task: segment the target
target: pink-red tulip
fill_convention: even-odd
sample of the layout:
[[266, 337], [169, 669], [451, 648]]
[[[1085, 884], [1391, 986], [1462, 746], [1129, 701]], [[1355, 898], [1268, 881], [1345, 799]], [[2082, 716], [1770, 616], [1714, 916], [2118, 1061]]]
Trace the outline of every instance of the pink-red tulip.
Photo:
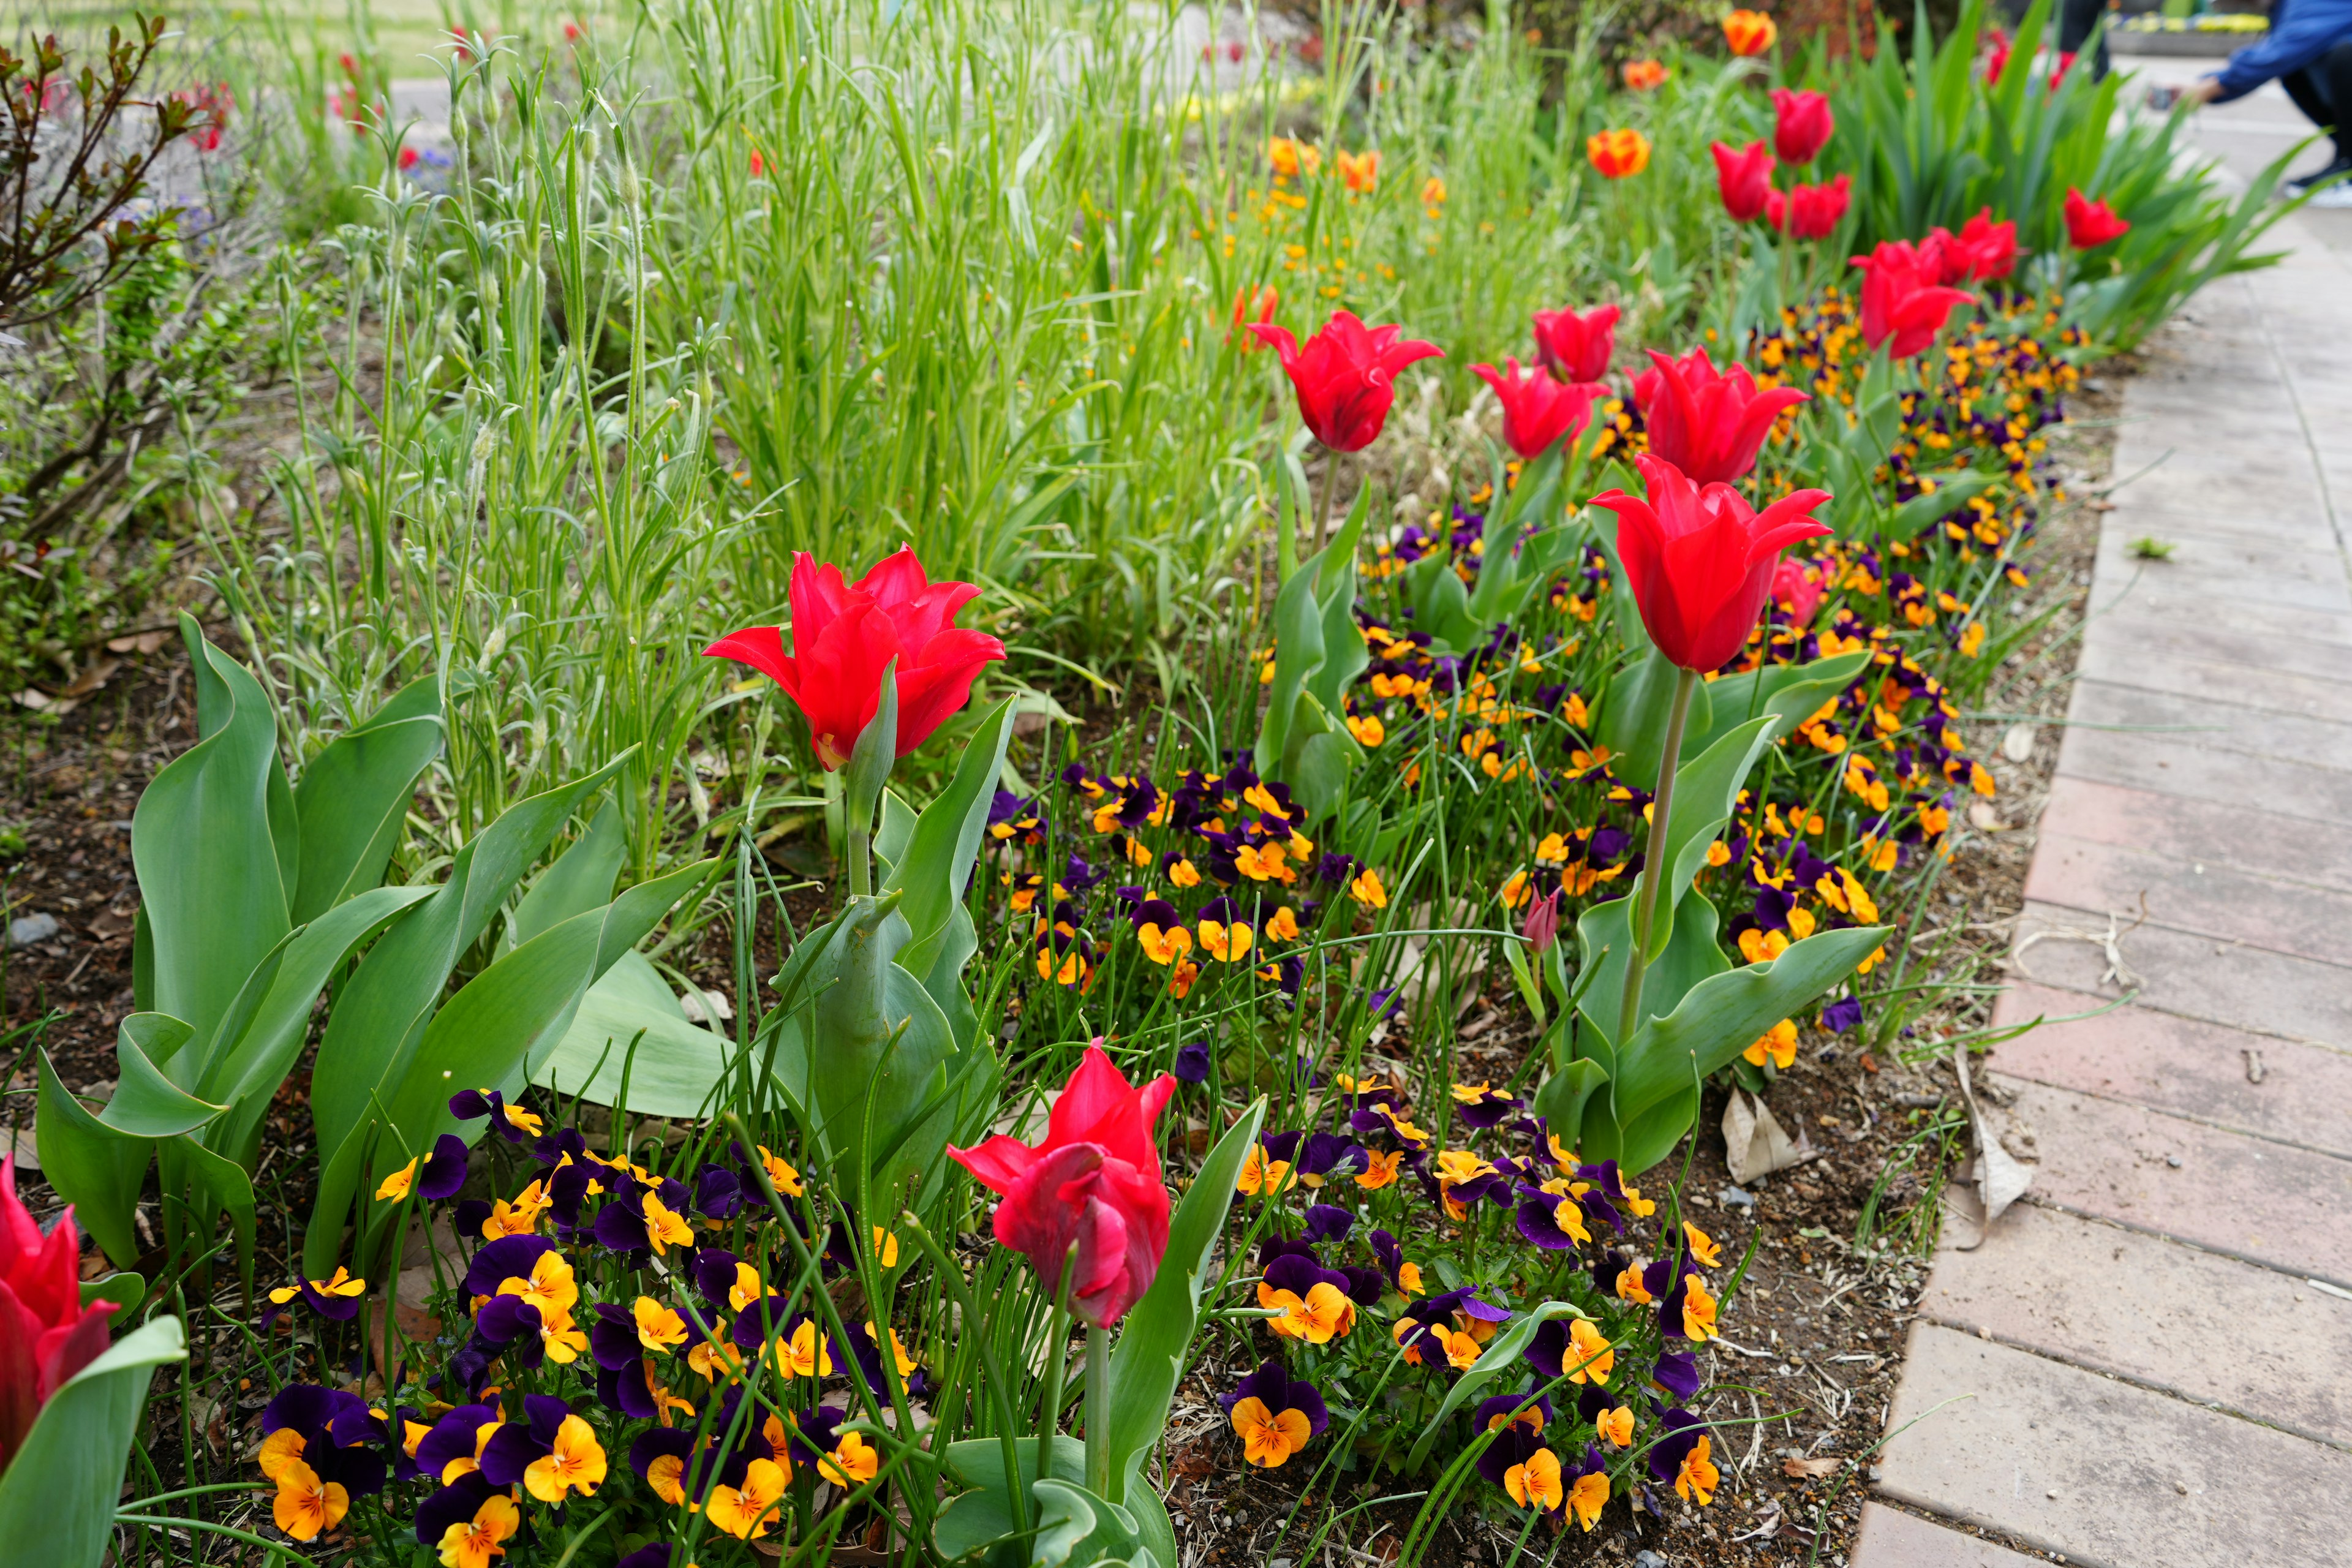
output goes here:
[[1050, 1112], [1047, 1137], [1034, 1147], [1001, 1133], [972, 1149], [949, 1148], [949, 1154], [1000, 1198], [992, 1226], [998, 1241], [1027, 1257], [1048, 1291], [1059, 1293], [1064, 1261], [1077, 1246], [1068, 1302], [1076, 1315], [1098, 1328], [1115, 1323], [1149, 1289], [1168, 1247], [1171, 1207], [1151, 1127], [1177, 1081], [1165, 1073], [1146, 1085], [1130, 1086], [1097, 1043], [1092, 1044]]
[[2130, 229], [2131, 224], [2118, 217], [2106, 202], [2090, 200], [2077, 188], [2070, 187], [2064, 202], [2063, 214], [2071, 246], [2079, 250], [2093, 249], [2117, 239]]
[[1717, 168], [1721, 197], [1727, 215], [1736, 222], [1748, 223], [1764, 212], [1771, 187], [1771, 174], [1775, 164], [1774, 155], [1761, 140], [1738, 152], [1719, 141], [1710, 146]]
[[1676, 666], [1704, 674], [1720, 668], [1738, 653], [1759, 620], [1784, 546], [1832, 531], [1809, 513], [1831, 497], [1820, 489], [1799, 489], [1757, 513], [1735, 488], [1722, 483], [1696, 484], [1670, 461], [1645, 453], [1635, 460], [1645, 482], [1646, 500], [1616, 489], [1592, 498], [1591, 503], [1617, 512], [1617, 549], [1646, 629], [1659, 650]]
[[1533, 330], [1539, 361], [1557, 376], [1569, 382], [1600, 382], [1608, 372], [1614, 352], [1613, 331], [1622, 312], [1617, 305], [1600, 305], [1580, 315], [1568, 309], [1534, 312]]
[[1795, 184], [1784, 197], [1777, 189], [1767, 194], [1767, 222], [1769, 226], [1801, 239], [1822, 239], [1832, 233], [1844, 216], [1850, 201], [1851, 175], [1843, 174], [1825, 184]]
[[1781, 159], [1793, 165], [1811, 163], [1827, 143], [1834, 129], [1834, 119], [1828, 97], [1820, 91], [1776, 89], [1771, 95], [1776, 113], [1774, 145]]
[[1896, 360], [1908, 359], [1925, 350], [1942, 330], [1954, 308], [1974, 303], [1971, 294], [1937, 284], [1937, 264], [1906, 241], [1882, 241], [1869, 256], [1852, 258], [1864, 275], [1860, 293], [1863, 336], [1872, 349], [1891, 342], [1890, 355]]
[[1918, 246], [1923, 258], [1936, 263], [1937, 282], [1947, 287], [2006, 278], [2013, 268], [2017, 252], [2015, 222], [1992, 223], [1988, 206], [1967, 221], [1958, 235], [1938, 226]]
[[83, 1309], [79, 1295], [78, 1235], [70, 1207], [47, 1235], [16, 1197], [13, 1153], [0, 1160], [0, 1470], [5, 1470], [22, 1446], [48, 1398], [108, 1348], [110, 1307], [104, 1302]]
[[2004, 70], [2011, 51], [2011, 40], [2004, 30], [1998, 28], [1987, 29], [1984, 37], [1988, 46], [1985, 65], [1985, 80], [1988, 85], [1997, 85]]
[[2059, 54], [2055, 65], [2049, 74], [2047, 84], [2048, 89], [2053, 93], [2057, 91], [2077, 58], [2075, 51], [2066, 51]]
[[1607, 388], [1588, 383], [1561, 383], [1538, 366], [1521, 367], [1516, 357], [1509, 357], [1504, 373], [1488, 364], [1473, 365], [1472, 371], [1494, 389], [1503, 407], [1505, 442], [1523, 459], [1532, 460], [1563, 439], [1580, 432], [1588, 423], [1594, 397], [1603, 395]]
[[1729, 482], [1747, 474], [1754, 466], [1761, 444], [1782, 410], [1807, 400], [1806, 395], [1792, 388], [1759, 389], [1747, 368], [1734, 362], [1717, 373], [1704, 347], [1678, 359], [1651, 350], [1654, 368], [1634, 378], [1634, 394], [1645, 423], [1649, 450], [1696, 483]]
[[1258, 322], [1244, 323], [1256, 339], [1274, 347], [1294, 387], [1302, 421], [1328, 449], [1343, 452], [1360, 451], [1378, 437], [1393, 401], [1395, 374], [1422, 359], [1443, 356], [1443, 351], [1423, 341], [1401, 340], [1402, 328], [1391, 324], [1370, 329], [1350, 311], [1339, 310], [1302, 346], [1286, 328]]
[[1824, 594], [1824, 586], [1820, 571], [1799, 561], [1784, 558], [1777, 564], [1770, 587], [1770, 598], [1789, 613], [1790, 624], [1800, 629], [1809, 626]]
[[993, 636], [951, 625], [962, 607], [981, 591], [970, 583], [931, 583], [911, 548], [904, 548], [849, 586], [837, 567], [797, 552], [790, 587], [793, 654], [784, 652], [782, 627], [756, 626], [730, 634], [704, 649], [705, 656], [738, 659], [776, 680], [809, 722], [818, 762], [828, 773], [842, 766], [879, 707], [882, 672], [897, 658], [898, 755], [909, 753], [968, 701], [971, 683], [985, 663], [1005, 658], [1004, 645]]

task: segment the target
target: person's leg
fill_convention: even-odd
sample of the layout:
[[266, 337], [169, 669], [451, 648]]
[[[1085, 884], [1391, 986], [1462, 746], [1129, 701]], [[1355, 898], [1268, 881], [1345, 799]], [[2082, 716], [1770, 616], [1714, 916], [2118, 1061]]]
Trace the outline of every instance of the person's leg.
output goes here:
[[2317, 85], [2326, 97], [2324, 115], [2298, 97], [2295, 101], [2315, 122], [2332, 125], [2338, 161], [2352, 160], [2352, 37], [2336, 42], [2308, 73], [2317, 78]]
[[[2061, 0], [2057, 47], [2062, 53], [2078, 53], [2105, 12], [2104, 0]], [[2082, 63], [2091, 67], [2095, 77], [2102, 78], [2107, 73], [2108, 64], [2104, 33], [2095, 59]]]

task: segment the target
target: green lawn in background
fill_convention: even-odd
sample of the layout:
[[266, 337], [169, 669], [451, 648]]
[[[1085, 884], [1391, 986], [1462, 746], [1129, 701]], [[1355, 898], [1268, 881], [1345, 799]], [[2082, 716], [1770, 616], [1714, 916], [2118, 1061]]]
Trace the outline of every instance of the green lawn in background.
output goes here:
[[467, 4], [463, 0], [372, 0], [363, 7], [346, 6], [338, 0], [266, 0], [261, 4], [134, 6], [112, 4], [23, 4], [11, 0], [0, 5], [0, 38], [12, 42], [28, 33], [56, 33], [68, 42], [100, 39], [109, 25], [127, 25], [135, 9], [163, 13], [181, 37], [170, 47], [184, 56], [215, 48], [234, 52], [264, 77], [285, 46], [307, 55], [315, 47], [330, 58], [353, 48], [363, 29], [373, 32], [383, 68], [394, 79], [433, 76], [439, 68], [426, 55], [446, 56], [448, 30], [453, 25], [478, 26], [491, 35], [520, 30], [502, 16], [517, 8], [495, 3]]

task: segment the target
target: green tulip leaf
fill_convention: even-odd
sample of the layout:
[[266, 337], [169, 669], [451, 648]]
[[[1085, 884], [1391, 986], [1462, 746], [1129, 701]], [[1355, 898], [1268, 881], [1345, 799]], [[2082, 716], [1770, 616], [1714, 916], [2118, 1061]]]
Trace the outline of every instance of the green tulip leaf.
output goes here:
[[11, 1559], [46, 1568], [98, 1568], [113, 1544], [115, 1512], [147, 1389], [155, 1366], [186, 1360], [184, 1334], [178, 1318], [157, 1318], [121, 1340], [65, 1384], [45, 1405], [0, 1479], [0, 1540], [6, 1541]]
[[125, 1264], [141, 1255], [133, 1217], [153, 1146], [150, 1140], [127, 1135], [107, 1125], [65, 1089], [46, 1049], [38, 1051], [39, 1077], [36, 1131], [44, 1176], [58, 1194], [75, 1205], [79, 1221], [89, 1229], [110, 1261]]

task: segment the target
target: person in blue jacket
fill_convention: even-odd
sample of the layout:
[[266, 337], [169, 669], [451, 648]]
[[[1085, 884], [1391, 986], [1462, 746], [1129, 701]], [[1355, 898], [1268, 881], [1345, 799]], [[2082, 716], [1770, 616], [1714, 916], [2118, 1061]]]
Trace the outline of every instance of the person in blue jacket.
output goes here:
[[2267, 36], [2260, 42], [2233, 53], [2221, 73], [2202, 79], [2185, 94], [2198, 103], [2225, 102], [2251, 92], [2276, 79], [2295, 104], [2314, 123], [2334, 133], [2334, 159], [2321, 171], [2288, 183], [2297, 192], [2325, 184], [2311, 203], [2315, 206], [2352, 207], [2352, 183], [2341, 177], [2352, 174], [2352, 0], [2274, 0]]

